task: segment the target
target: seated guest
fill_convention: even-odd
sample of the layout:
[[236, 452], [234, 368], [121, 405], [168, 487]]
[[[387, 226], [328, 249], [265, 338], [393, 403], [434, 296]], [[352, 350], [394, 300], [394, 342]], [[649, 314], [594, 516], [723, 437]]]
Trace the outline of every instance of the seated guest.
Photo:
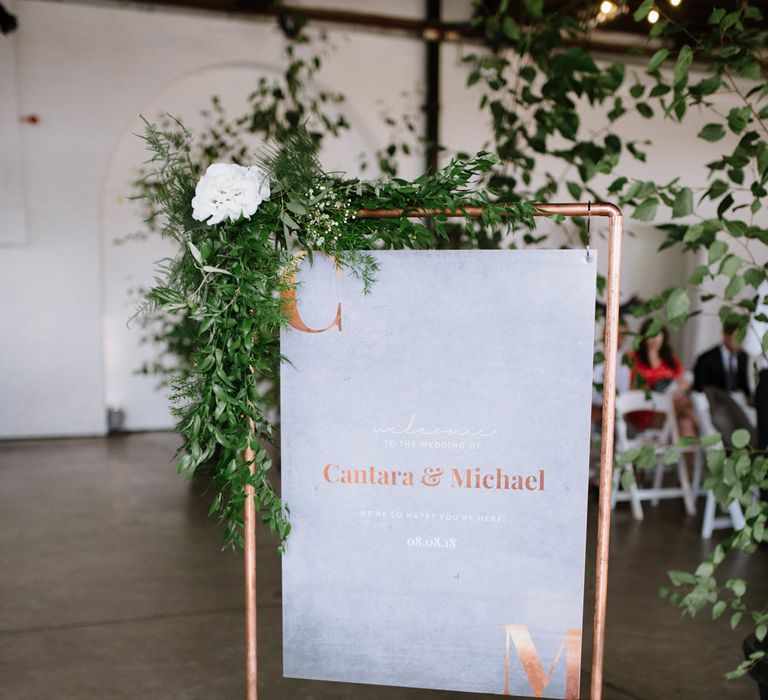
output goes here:
[[[668, 334], [666, 328], [662, 328], [657, 335], [642, 339], [638, 350], [630, 354], [632, 365], [632, 383], [635, 388], [663, 392], [675, 382], [681, 390], [686, 390], [688, 386], [682, 365], [674, 353], [668, 340]], [[641, 337], [647, 333], [652, 323], [652, 319], [647, 319], [641, 327], [640, 332]]]
[[750, 392], [748, 377], [748, 356], [736, 339], [738, 328], [731, 324], [724, 324], [722, 343], [699, 356], [694, 367], [694, 387], [696, 391], [702, 392], [708, 387], [716, 387], [730, 392], [741, 391], [749, 398]]
[[[685, 392], [690, 388], [690, 383], [685, 377], [683, 366], [674, 353], [669, 342], [666, 328], [662, 328], [655, 336], [643, 338], [637, 351], [629, 354], [632, 365], [632, 381], [634, 388], [647, 389], [658, 392], [666, 392], [674, 383], [674, 405], [680, 436], [691, 436], [696, 434], [696, 427], [691, 404]], [[643, 411], [629, 416], [629, 421], [637, 431], [645, 430], [653, 425], [653, 413]], [[647, 333], [652, 323], [652, 319], [647, 319], [640, 328], [640, 337]]]

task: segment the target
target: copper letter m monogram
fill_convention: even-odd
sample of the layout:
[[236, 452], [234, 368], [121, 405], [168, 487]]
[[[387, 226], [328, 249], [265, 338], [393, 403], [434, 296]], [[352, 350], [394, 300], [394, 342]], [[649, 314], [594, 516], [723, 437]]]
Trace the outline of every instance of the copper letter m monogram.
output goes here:
[[527, 626], [507, 624], [502, 626], [506, 634], [505, 681], [504, 695], [510, 695], [509, 680], [511, 644], [515, 647], [534, 696], [538, 698], [542, 696], [550, 680], [565, 647], [566, 650], [566, 684], [564, 700], [578, 700], [579, 693], [581, 644], [581, 630], [577, 629], [567, 630], [548, 672], [546, 674]]

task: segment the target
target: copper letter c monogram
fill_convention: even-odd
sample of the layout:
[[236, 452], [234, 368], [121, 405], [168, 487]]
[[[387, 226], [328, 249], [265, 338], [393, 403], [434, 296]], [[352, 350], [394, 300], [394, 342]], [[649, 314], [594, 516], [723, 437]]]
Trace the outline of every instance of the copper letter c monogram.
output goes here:
[[[300, 331], [310, 333], [321, 333], [329, 330], [335, 326], [341, 333], [342, 329], [342, 307], [340, 301], [338, 304], [335, 319], [326, 327], [319, 329], [315, 329], [308, 327], [301, 317], [298, 309], [295, 291], [298, 266], [291, 275], [288, 281], [290, 286], [280, 294], [283, 302], [283, 309], [289, 325]], [[341, 268], [336, 258], [331, 258], [336, 264], [337, 275], [341, 275]], [[305, 257], [306, 253], [302, 252], [296, 254], [297, 258]]]

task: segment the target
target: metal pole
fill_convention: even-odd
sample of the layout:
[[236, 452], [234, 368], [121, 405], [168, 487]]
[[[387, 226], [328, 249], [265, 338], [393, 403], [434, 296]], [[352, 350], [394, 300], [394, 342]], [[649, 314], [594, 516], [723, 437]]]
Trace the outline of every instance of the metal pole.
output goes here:
[[[620, 298], [620, 271], [623, 216], [619, 207], [609, 203], [538, 204], [535, 216], [595, 216], [609, 218], [609, 248], [605, 332], [605, 354], [601, 456], [596, 565], [595, 604], [593, 622], [593, 649], [591, 671], [591, 700], [601, 700], [602, 695], [610, 531], [615, 405], [615, 395], [618, 343], [618, 322]], [[252, 487], [247, 486], [244, 514], [245, 543], [247, 700], [257, 700], [256, 617], [256, 570], [255, 507]], [[418, 218], [438, 216], [480, 217], [484, 211], [482, 207], [461, 207], [454, 210], [429, 208], [358, 210], [357, 218], [398, 218], [404, 216]], [[253, 453], [249, 444], [244, 456], [254, 472]]]
[[618, 322], [620, 299], [620, 272], [623, 217], [620, 209], [614, 205], [605, 203], [591, 204], [563, 204], [543, 205], [538, 208], [541, 215], [556, 214], [567, 216], [584, 216], [588, 214], [609, 217], [609, 247], [605, 331], [604, 341], [605, 347], [601, 456], [596, 563], [595, 604], [593, 622], [593, 645], [590, 700], [601, 700], [602, 696], [609, 552], [615, 411], [616, 377], [618, 349]]
[[[256, 583], [256, 535], [255, 531], [256, 517], [253, 486], [246, 484], [245, 491], [244, 516], [245, 584], [246, 632], [246, 694], [247, 700], [258, 700], [257, 656], [257, 606]], [[253, 434], [253, 428], [252, 423], [249, 435], [249, 443], [244, 452], [244, 458], [249, 465], [251, 476], [255, 471], [254, 453], [250, 445], [250, 440]]]
[[[439, 123], [440, 115], [440, 42], [439, 37], [425, 34], [426, 42], [425, 82], [426, 93], [425, 98], [425, 132], [426, 142], [425, 157], [426, 173], [433, 174], [438, 170]], [[430, 25], [439, 25], [441, 21], [441, 0], [426, 0], [426, 22]]]
[[613, 461], [617, 362], [618, 358], [618, 323], [620, 299], [620, 273], [623, 218], [620, 210], [615, 206], [609, 213], [609, 255], [607, 285], [607, 302], [605, 326], [605, 354], [600, 478], [596, 567], [594, 627], [591, 685], [591, 700], [600, 700], [602, 696], [607, 598], [608, 567], [610, 534], [611, 500]]

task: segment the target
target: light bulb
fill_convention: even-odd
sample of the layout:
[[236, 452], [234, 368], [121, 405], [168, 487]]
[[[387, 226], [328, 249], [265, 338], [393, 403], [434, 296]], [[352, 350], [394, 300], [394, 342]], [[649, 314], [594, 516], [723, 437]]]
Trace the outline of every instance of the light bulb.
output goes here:
[[674, 7], [676, 7], [680, 5], [682, 0], [669, 0], [671, 5]]
[[616, 9], [614, 3], [609, 0], [603, 0], [600, 6], [600, 10], [603, 15], [608, 15]]
[[654, 24], [659, 20], [660, 16], [659, 12], [655, 9], [653, 9], [648, 13], [647, 18], [649, 23]]

